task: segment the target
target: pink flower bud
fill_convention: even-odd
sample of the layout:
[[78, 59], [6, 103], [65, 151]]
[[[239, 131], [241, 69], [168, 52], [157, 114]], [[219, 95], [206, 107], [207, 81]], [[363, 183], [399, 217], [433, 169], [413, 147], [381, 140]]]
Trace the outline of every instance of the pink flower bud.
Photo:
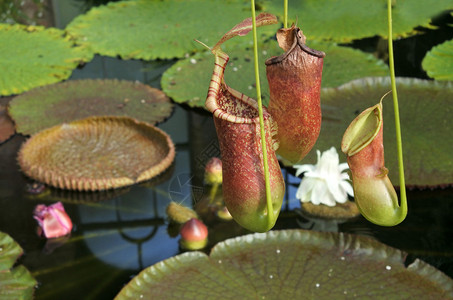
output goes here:
[[47, 206], [41, 204], [36, 206], [34, 213], [34, 217], [38, 222], [46, 238], [51, 238], [60, 237], [66, 235], [70, 233], [73, 225], [71, 220], [65, 211], [62, 202], [58, 202], [54, 204], [47, 207]]
[[185, 249], [192, 250], [196, 250], [204, 248], [207, 244], [208, 230], [205, 224], [198, 219], [192, 218], [183, 225], [180, 230], [181, 238], [181, 246]]
[[205, 170], [205, 182], [208, 184], [213, 184], [211, 185], [217, 184], [221, 184], [222, 182], [222, 162], [220, 159], [216, 157], [212, 157], [208, 162], [206, 165]]

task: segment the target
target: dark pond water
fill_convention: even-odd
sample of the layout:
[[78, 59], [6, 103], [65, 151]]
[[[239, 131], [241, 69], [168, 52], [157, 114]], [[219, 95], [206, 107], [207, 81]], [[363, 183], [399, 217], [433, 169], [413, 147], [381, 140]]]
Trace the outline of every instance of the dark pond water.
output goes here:
[[[19, 262], [27, 267], [39, 283], [36, 293], [36, 299], [112, 299], [129, 280], [144, 268], [162, 260], [181, 253], [178, 242], [179, 237], [168, 226], [165, 210], [170, 201], [176, 201], [191, 206], [201, 200], [209, 192], [203, 184], [203, 169], [207, 158], [218, 154], [217, 140], [211, 116], [203, 111], [188, 109], [182, 106], [176, 106], [175, 112], [169, 120], [159, 126], [169, 134], [175, 143], [177, 151], [175, 162], [169, 170], [153, 181], [119, 190], [97, 193], [80, 193], [63, 191], [49, 188], [42, 194], [36, 196], [27, 192], [27, 185], [33, 182], [20, 172], [16, 159], [17, 152], [25, 137], [17, 135], [0, 146], [0, 230], [10, 234], [23, 248], [25, 253]], [[287, 191], [281, 215], [274, 229], [297, 228], [325, 231], [337, 231], [370, 236], [386, 244], [409, 253], [409, 260], [419, 257], [453, 278], [453, 189], [419, 190], [408, 191], [409, 211], [407, 219], [399, 226], [387, 228], [373, 225], [361, 217], [341, 224], [331, 221], [309, 220], [298, 215], [296, 211], [300, 206], [295, 194], [300, 179], [294, 177], [291, 170], [283, 170], [287, 185]], [[71, 79], [84, 78], [116, 78], [141, 81], [158, 88], [161, 74], [172, 62], [157, 62], [123, 61], [111, 58], [97, 57], [81, 69], [75, 71]], [[70, 238], [52, 242], [36, 235], [36, 222], [32, 216], [33, 208], [40, 203], [50, 204], [57, 201], [62, 201], [75, 226]], [[232, 222], [206, 220], [210, 225], [210, 244], [235, 236], [248, 233]]]

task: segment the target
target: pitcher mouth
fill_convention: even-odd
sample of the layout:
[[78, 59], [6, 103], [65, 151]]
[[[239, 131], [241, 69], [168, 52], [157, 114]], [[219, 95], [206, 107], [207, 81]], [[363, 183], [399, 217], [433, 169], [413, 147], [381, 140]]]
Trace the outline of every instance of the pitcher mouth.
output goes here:
[[309, 48], [305, 43], [305, 37], [302, 32], [301, 28], [296, 28], [294, 24], [293, 24], [291, 28], [287, 29], [293, 32], [293, 41], [291, 45], [287, 51], [281, 55], [280, 56], [272, 57], [266, 60], [265, 63], [266, 65], [270, 65], [274, 64], [279, 63], [286, 59], [289, 54], [298, 46], [305, 52], [308, 54], [321, 58], [325, 58], [325, 54], [324, 52]]
[[213, 106], [208, 108], [213, 114], [215, 117], [235, 123], [240, 123], [249, 124], [259, 122], [258, 106], [256, 100], [245, 95], [235, 90], [224, 84], [223, 84], [219, 92], [219, 96], [217, 100]]

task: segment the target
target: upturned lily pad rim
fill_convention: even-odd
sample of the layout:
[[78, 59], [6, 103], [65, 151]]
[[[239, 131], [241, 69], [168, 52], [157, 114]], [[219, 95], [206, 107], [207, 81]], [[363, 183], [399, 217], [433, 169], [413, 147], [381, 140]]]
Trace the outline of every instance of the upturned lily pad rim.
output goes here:
[[[123, 187], [148, 180], [160, 174], [171, 165], [175, 157], [175, 148], [170, 136], [160, 129], [150, 124], [129, 117], [107, 116], [96, 116], [61, 124], [44, 130], [34, 135], [23, 144], [18, 155], [18, 160], [22, 171], [30, 177], [57, 188], [84, 191], [92, 191]], [[107, 127], [112, 124], [133, 132], [132, 134], [140, 135], [140, 138], [148, 140], [148, 144], [154, 142], [149, 136], [157, 136], [164, 144], [167, 149], [166, 156], [155, 159], [148, 168], [140, 173], [135, 179], [127, 176], [106, 178], [92, 178], [85, 176], [76, 176], [59, 171], [58, 168], [47, 168], [40, 163], [39, 158], [34, 156], [34, 147], [44, 148], [51, 147], [53, 143], [59, 140], [58, 134], [69, 128], [84, 128], [91, 131], [93, 135], [103, 131]], [[75, 151], [77, 152], [83, 153], [83, 148]], [[49, 159], [56, 153], [51, 153]]]

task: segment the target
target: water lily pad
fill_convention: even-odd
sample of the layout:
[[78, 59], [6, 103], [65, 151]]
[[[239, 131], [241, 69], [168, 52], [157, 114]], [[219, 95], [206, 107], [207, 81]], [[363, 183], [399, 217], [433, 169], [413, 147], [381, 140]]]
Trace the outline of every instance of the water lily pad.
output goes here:
[[2, 72], [0, 79], [0, 95], [5, 95], [18, 94], [36, 87], [61, 81], [67, 79], [79, 63], [91, 60], [92, 54], [82, 47], [74, 47], [73, 41], [69, 38], [64, 36], [64, 32], [55, 28], [46, 29], [40, 26], [31, 26], [0, 24], [0, 68]]
[[[147, 60], [159, 58], [165, 59], [179, 57], [201, 48], [194, 40], [194, 38], [212, 46], [227, 30], [242, 20], [250, 16], [250, 4], [238, 0], [226, 1], [204, 0], [176, 0], [156, 1], [141, 0], [137, 1], [122, 1], [91, 9], [89, 12], [74, 19], [66, 28], [79, 44], [89, 46], [94, 52], [108, 56], [120, 56], [124, 59], [143, 59]], [[260, 30], [265, 36], [272, 36], [278, 27], [274, 24], [273, 29]], [[233, 40], [227, 43], [235, 43]]]
[[[163, 75], [161, 83], [164, 92], [175, 101], [186, 103], [191, 106], [199, 106], [203, 107], [214, 65], [214, 56], [209, 52], [198, 53], [192, 57], [179, 61], [166, 71]], [[327, 54], [324, 60], [322, 87], [335, 87], [355, 79], [370, 76], [384, 76], [388, 74], [388, 68], [384, 63], [373, 56], [351, 48], [338, 46], [334, 44], [307, 41], [308, 46], [314, 49], [323, 51]], [[226, 47], [225, 51], [231, 57], [225, 73], [225, 81], [233, 88], [253, 98], [256, 96], [253, 55], [252, 49], [245, 44], [241, 47]], [[269, 98], [269, 94], [265, 70], [264, 61], [272, 56], [282, 55], [283, 50], [279, 48], [276, 41], [260, 44], [259, 50], [260, 72], [263, 103], [267, 105]]]
[[83, 191], [92, 191], [123, 187], [148, 180], [160, 174], [172, 164], [175, 154], [174, 144], [165, 132], [149, 124], [126, 117], [92, 117], [63, 124], [42, 131], [31, 137], [20, 149], [18, 159], [21, 169], [32, 178], [58, 188]]
[[[345, 0], [341, 1], [333, 0], [306, 0], [304, 1], [289, 1], [289, 18], [298, 22], [308, 39], [312, 38], [337, 41], [338, 42], [348, 42], [357, 39], [379, 35], [385, 38], [388, 36], [387, 13], [387, 1], [363, 0]], [[428, 0], [424, 1], [414, 0], [397, 1], [393, 1], [392, 14], [394, 38], [399, 37], [405, 37], [416, 33], [415, 28], [419, 26], [432, 27], [430, 23], [432, 18], [437, 16], [446, 10], [453, 9], [453, 4], [451, 0]], [[283, 15], [282, 0], [271, 0], [266, 2], [264, 9], [275, 14]]]
[[6, 111], [6, 106], [0, 104], [0, 144], [8, 139], [14, 134], [15, 130], [14, 124], [9, 116]]
[[453, 296], [453, 283], [452, 279], [418, 259], [406, 268], [405, 263], [406, 254], [366, 237], [339, 233], [326, 233], [298, 230], [285, 230], [248, 235], [227, 240], [216, 245], [209, 256], [200, 252], [185, 253], [160, 262], [144, 270], [122, 289], [115, 299], [215, 299], [221, 295], [222, 299], [339, 299], [351, 297], [362, 299], [418, 299], [422, 298], [441, 299]]
[[[400, 112], [406, 181], [407, 186], [429, 187], [442, 186], [453, 184], [453, 158], [451, 154], [451, 148], [453, 144], [451, 114], [451, 107], [453, 107], [453, 88], [452, 83], [403, 78], [397, 78], [397, 84]], [[321, 98], [323, 117], [320, 135], [314, 149], [324, 150], [334, 146], [339, 149], [343, 135], [350, 122], [361, 112], [367, 108], [377, 104], [382, 96], [391, 89], [389, 78], [368, 78], [351, 82], [338, 88], [326, 89], [322, 90]], [[388, 96], [383, 102], [385, 161], [385, 165], [389, 170], [389, 176], [394, 185], [398, 185], [398, 171], [392, 96]], [[304, 163], [316, 163], [316, 151], [311, 151], [309, 155], [304, 159]], [[344, 157], [339, 159], [345, 161]]]
[[422, 62], [422, 67], [428, 74], [432, 78], [439, 80], [453, 80], [453, 40], [451, 40], [443, 43], [432, 48], [426, 55]]
[[0, 248], [2, 249], [0, 252], [0, 272], [11, 268], [16, 261], [23, 253], [22, 248], [8, 235], [0, 231]]
[[83, 80], [73, 80], [35, 89], [14, 98], [10, 103], [9, 112], [16, 123], [16, 131], [25, 135], [33, 134], [46, 128], [62, 123], [97, 115], [127, 116], [153, 124], [162, 121], [170, 115], [173, 109], [173, 105], [163, 92], [144, 84], [137, 82], [114, 80], [96, 80], [87, 79]]
[[16, 261], [23, 253], [22, 248], [8, 235], [6, 233], [0, 232], [0, 299], [32, 299], [34, 291], [34, 287], [37, 283], [30, 273], [25, 267], [21, 265], [11, 269]]

